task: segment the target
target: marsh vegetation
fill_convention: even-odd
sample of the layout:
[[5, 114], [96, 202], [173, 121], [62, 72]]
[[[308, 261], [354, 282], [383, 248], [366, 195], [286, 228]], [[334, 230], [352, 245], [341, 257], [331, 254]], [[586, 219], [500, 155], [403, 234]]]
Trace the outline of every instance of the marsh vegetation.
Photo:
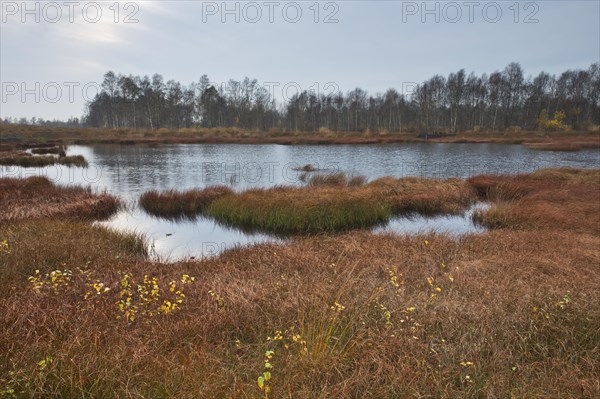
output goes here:
[[[375, 198], [383, 191], [390, 207], [403, 210], [437, 197], [434, 193], [451, 193], [433, 209], [452, 209], [475, 197], [488, 199], [493, 206], [478, 217], [493, 229], [485, 233], [454, 238], [446, 235], [407, 236], [373, 234], [364, 231], [296, 237], [284, 245], [266, 244], [230, 250], [215, 258], [166, 264], [149, 261], [142, 239], [91, 225], [86, 219], [96, 213], [75, 205], [90, 192], [53, 186], [44, 180], [3, 181], [0, 232], [0, 352], [0, 380], [3, 397], [263, 397], [268, 386], [268, 397], [326, 398], [375, 397], [597, 397], [600, 359], [600, 291], [599, 170], [560, 169], [515, 176], [476, 176], [467, 182], [387, 179], [358, 186], [319, 186], [226, 194], [218, 200], [252, 205], [268, 198], [288, 199], [301, 214], [310, 201], [329, 201], [336, 189], [339, 197]], [[18, 212], [13, 209], [44, 208], [52, 195], [73, 212]]]
[[306, 187], [278, 186], [266, 189], [250, 189], [237, 193], [222, 187], [210, 187], [206, 189], [181, 192], [169, 191], [162, 193], [152, 191], [141, 195], [140, 204], [145, 210], [154, 215], [172, 218], [202, 214], [224, 224], [248, 230], [256, 230], [280, 235], [337, 232], [370, 227], [387, 222], [395, 215], [417, 213], [424, 214], [447, 213], [457, 213], [464, 210], [476, 200], [475, 192], [466, 182], [456, 179], [443, 180], [412, 178], [397, 179], [383, 178], [367, 183], [367, 179], [361, 176], [349, 177], [342, 173], [313, 174], [306, 179]]

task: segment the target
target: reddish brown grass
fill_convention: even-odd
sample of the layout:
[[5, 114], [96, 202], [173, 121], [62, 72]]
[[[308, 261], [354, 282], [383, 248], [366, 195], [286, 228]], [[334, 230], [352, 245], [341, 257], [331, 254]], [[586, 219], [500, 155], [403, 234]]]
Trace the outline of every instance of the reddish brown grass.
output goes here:
[[186, 217], [193, 218], [203, 211], [206, 207], [216, 200], [233, 192], [229, 187], [223, 186], [215, 186], [202, 189], [190, 190], [185, 192], [173, 190], [162, 192], [154, 190], [144, 193], [140, 198], [140, 206], [147, 212], [155, 216], [167, 218], [173, 218]]
[[539, 142], [535, 142], [527, 144], [528, 147], [536, 150], [555, 151], [578, 151], [582, 149], [600, 149], [600, 137], [589, 136], [573, 137], [557, 137], [551, 140]]
[[15, 138], [29, 144], [28, 148], [32, 148], [29, 143], [36, 145], [40, 141], [47, 141], [54, 144], [61, 143], [89, 144], [93, 143], [116, 144], [170, 144], [198, 143], [283, 144], [287, 145], [304, 144], [382, 144], [410, 142], [483, 143], [518, 144], [530, 145], [540, 149], [557, 150], [591, 148], [600, 148], [600, 135], [598, 131], [584, 132], [558, 132], [552, 133], [536, 131], [516, 132], [467, 132], [454, 136], [427, 140], [417, 137], [416, 132], [373, 134], [354, 132], [304, 132], [277, 130], [267, 131], [248, 131], [235, 128], [212, 128], [164, 129], [154, 130], [132, 129], [72, 128], [55, 128], [14, 125], [1, 125], [0, 136]]
[[[77, 271], [71, 285], [55, 294], [51, 289], [35, 295], [22, 277], [5, 286], [14, 287], [0, 303], [4, 311], [0, 314], [3, 386], [10, 384], [27, 396], [93, 397], [260, 397], [255, 378], [262, 373], [263, 351], [274, 348], [272, 397], [318, 398], [387, 397], [590, 397], [597, 396], [600, 352], [597, 328], [600, 324], [598, 262], [598, 236], [546, 231], [520, 232], [514, 231], [467, 237], [459, 241], [440, 236], [416, 237], [379, 236], [363, 233], [302, 239], [285, 246], [266, 245], [230, 251], [219, 258], [202, 262], [167, 265], [116, 260], [111, 249], [88, 264], [92, 279], [106, 284], [112, 291], [96, 300], [82, 299], [91, 288]], [[186, 273], [195, 276], [198, 281], [188, 289], [180, 312], [171, 316], [141, 317], [133, 323], [118, 319], [119, 270], [131, 272], [139, 284], [145, 275], [157, 276], [162, 287]], [[29, 233], [15, 226], [10, 237], [15, 249], [1, 261], [5, 264], [25, 255], [18, 244], [29, 240]], [[63, 255], [61, 269], [85, 266], [92, 253], [74, 258]], [[292, 331], [306, 341], [306, 352], [291, 339]], [[54, 362], [41, 369], [37, 363], [49, 355]], [[268, 341], [279, 329], [285, 338], [281, 341]], [[398, 288], [390, 280], [390, 270], [397, 276]], [[345, 308], [339, 312], [331, 309], [337, 303]]]
[[[271, 398], [427, 398], [597, 398], [600, 390], [600, 233], [583, 219], [594, 216], [581, 208], [600, 210], [600, 204], [594, 196], [599, 171], [549, 170], [525, 176], [471, 179], [484, 194], [500, 184], [530, 184], [533, 188], [515, 199], [501, 200], [523, 225], [455, 239], [440, 235], [420, 236], [377, 235], [366, 232], [296, 238], [285, 245], [268, 244], [231, 250], [214, 259], [168, 264], [144, 261], [134, 243], [80, 222], [48, 220], [0, 223], [0, 241], [6, 238], [9, 252], [0, 252], [0, 271], [11, 271], [0, 283], [0, 388], [10, 387], [20, 397], [116, 397], [241, 398], [264, 397], [255, 380], [264, 372], [264, 351], [273, 349]], [[122, 272], [130, 272], [135, 283], [143, 285], [144, 276], [156, 277], [162, 292], [168, 295], [168, 281], [180, 281], [184, 273], [197, 277], [186, 289], [179, 313], [126, 320], [118, 319]], [[37, 268], [42, 274], [57, 269], [73, 269], [70, 285], [34, 291], [27, 278]], [[555, 224], [554, 213], [538, 212], [536, 221], [516, 211], [517, 205], [539, 207], [546, 204], [574, 217], [580, 223]], [[108, 292], [83, 299], [94, 283], [104, 283]], [[382, 181], [386, 187], [395, 183]]]
[[66, 155], [64, 147], [60, 146], [54, 146], [52, 147], [33, 148], [31, 151], [34, 154], [56, 154], [60, 156], [61, 157], [65, 157]]
[[[59, 164], [70, 166], [79, 166], [84, 167], [88, 165], [86, 160], [82, 155], [68, 156], [63, 156], [64, 152], [60, 153], [57, 157], [50, 155], [33, 156], [28, 153], [20, 151], [10, 151], [8, 152], [0, 152], [0, 165], [9, 165], [25, 167], [42, 167], [50, 165]], [[43, 153], [47, 153], [45, 149]]]
[[27, 179], [0, 178], [0, 221], [9, 221], [28, 220], [44, 218], [66, 218], [99, 219], [107, 218], [119, 209], [120, 203], [116, 197], [106, 194], [95, 194], [89, 188], [77, 187], [58, 187], [44, 177], [31, 177]]
[[411, 177], [396, 179], [386, 177], [374, 181], [366, 186], [375, 192], [384, 201], [389, 203], [394, 214], [404, 214], [416, 212], [422, 214], [440, 214], [447, 213], [452, 214], [462, 212], [476, 200], [476, 194], [472, 187], [463, 180], [457, 179], [427, 179]]
[[518, 228], [550, 228], [562, 230], [600, 233], [600, 213], [597, 208], [600, 203], [600, 170], [547, 169], [529, 175], [507, 176], [478, 176], [468, 179], [482, 198], [495, 202], [489, 210], [476, 214], [477, 221], [485, 225], [495, 228], [507, 227]]
[[[8, 287], [9, 283], [14, 285], [16, 277], [21, 281], [26, 281], [28, 276], [32, 275], [36, 269], [46, 272], [63, 268], [67, 265], [82, 267], [103, 268], [107, 265], [111, 268], [126, 267], [120, 265], [129, 264], [133, 261], [145, 259], [147, 254], [146, 243], [141, 235], [123, 234], [91, 224], [87, 221], [69, 219], [63, 220], [44, 218], [45, 219], [13, 221], [0, 223], [0, 237], [9, 243], [9, 252], [0, 254], [0, 263], [2, 267], [0, 275], [0, 287]], [[11, 295], [12, 291], [1, 289], [0, 296]]]

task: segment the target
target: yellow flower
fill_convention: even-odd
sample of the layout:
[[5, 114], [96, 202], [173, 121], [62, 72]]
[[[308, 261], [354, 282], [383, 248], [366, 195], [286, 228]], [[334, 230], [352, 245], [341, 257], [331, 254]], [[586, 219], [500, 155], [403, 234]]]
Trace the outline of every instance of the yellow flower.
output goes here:
[[337, 312], [342, 312], [345, 308], [346, 307], [342, 305], [337, 302], [335, 302], [334, 305], [331, 306], [331, 309]]

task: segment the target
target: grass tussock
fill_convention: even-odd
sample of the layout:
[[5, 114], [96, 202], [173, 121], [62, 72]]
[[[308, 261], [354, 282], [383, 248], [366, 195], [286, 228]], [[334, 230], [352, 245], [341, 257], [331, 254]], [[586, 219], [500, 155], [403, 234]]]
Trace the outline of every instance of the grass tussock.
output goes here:
[[70, 166], [86, 167], [88, 164], [86, 160], [82, 155], [70, 156], [62, 156], [62, 153], [57, 156], [47, 155], [33, 156], [24, 152], [14, 152], [0, 153], [0, 165], [28, 167], [43, 167], [51, 165], [60, 164]]
[[305, 182], [307, 186], [312, 187], [326, 186], [343, 187], [345, 186], [350, 187], [358, 187], [366, 184], [367, 180], [366, 176], [355, 175], [357, 176], [347, 176], [344, 172], [320, 173], [311, 173], [314, 171], [306, 171], [299, 176], [300, 181]]
[[306, 187], [280, 187], [268, 189], [255, 189], [223, 197], [213, 203], [204, 212], [222, 223], [248, 229], [255, 229], [280, 234], [287, 234], [332, 232], [371, 227], [388, 221], [393, 215], [405, 213], [451, 213], [463, 210], [475, 200], [475, 192], [462, 180], [441, 180], [410, 178], [404, 179], [385, 178], [366, 184], [364, 179], [356, 178], [348, 178], [343, 174], [335, 174], [323, 177], [315, 176]]
[[55, 154], [59, 156], [60, 157], [66, 157], [66, 155], [65, 148], [61, 146], [55, 146], [51, 147], [47, 147], [33, 148], [31, 150], [32, 155], [33, 154], [43, 155], [48, 154]]
[[332, 232], [368, 227], [387, 221], [392, 216], [390, 207], [376, 198], [358, 190], [347, 189], [342, 192], [337, 187], [303, 188], [282, 187], [271, 189], [254, 189], [224, 197], [214, 202], [204, 212], [223, 224], [235, 226], [244, 229], [257, 230], [281, 234]]
[[515, 228], [519, 229], [550, 228], [597, 233], [600, 233], [600, 214], [597, 207], [600, 202], [600, 170], [581, 170], [564, 168], [562, 169], [545, 169], [527, 175], [507, 176], [495, 176], [487, 175], [474, 177], [468, 180], [474, 186], [481, 198], [493, 202], [493, 206], [489, 210], [475, 212], [474, 218], [477, 222], [492, 228]]
[[174, 190], [160, 192], [155, 190], [144, 193], [140, 198], [139, 202], [141, 207], [150, 214], [159, 217], [176, 219], [182, 217], [192, 218], [199, 214], [209, 205], [214, 201], [233, 192], [229, 187], [223, 186], [215, 186], [199, 190], [191, 190], [183, 192]]
[[476, 193], [468, 183], [459, 179], [428, 179], [413, 177], [395, 179], [386, 177], [374, 181], [366, 187], [371, 190], [382, 200], [389, 204], [394, 214], [405, 214], [416, 213], [428, 215], [439, 214], [454, 214], [462, 212], [476, 200]]
[[64, 165], [71, 166], [76, 166], [85, 167], [88, 165], [87, 161], [84, 156], [80, 155], [77, 155], [73, 156], [59, 156], [57, 159], [57, 163]]
[[47, 149], [55, 147], [61, 147], [62, 145], [60, 142], [52, 140], [43, 140], [40, 142], [37, 141], [33, 142], [17, 142], [15, 146], [16, 148], [25, 149]]
[[46, 218], [66, 218], [87, 220], [104, 219], [109, 217], [119, 209], [120, 203], [116, 197], [106, 194], [95, 194], [90, 188], [76, 187], [61, 187], [54, 184], [46, 177], [31, 177], [26, 179], [0, 178], [0, 221], [6, 222], [10, 221], [29, 220]]

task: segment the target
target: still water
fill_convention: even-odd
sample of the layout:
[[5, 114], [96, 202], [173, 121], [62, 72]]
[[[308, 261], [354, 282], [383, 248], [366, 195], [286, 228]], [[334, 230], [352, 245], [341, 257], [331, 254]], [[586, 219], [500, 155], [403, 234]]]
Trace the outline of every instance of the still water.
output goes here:
[[[310, 146], [206, 144], [148, 146], [144, 145], [126, 146], [111, 145], [69, 146], [66, 155], [83, 155], [89, 162], [88, 168], [72, 168], [56, 165], [40, 168], [2, 167], [0, 173], [1, 177], [23, 177], [43, 175], [60, 184], [69, 185], [77, 184], [90, 185], [99, 191], [106, 191], [122, 198], [128, 205], [127, 209], [101, 224], [120, 230], [135, 231], [148, 237], [153, 255], [165, 259], [176, 259], [212, 255], [234, 246], [279, 240], [264, 234], [250, 234], [226, 227], [208, 219], [172, 222], [148, 216], [137, 205], [138, 197], [147, 190], [188, 189], [224, 184], [238, 190], [254, 187], [268, 187], [276, 185], [301, 185], [300, 172], [295, 169], [307, 164], [314, 165], [325, 173], [340, 171], [350, 175], [363, 175], [371, 180], [385, 176], [401, 177], [414, 176], [443, 178], [454, 177], [466, 178], [483, 173], [510, 174], [530, 172], [542, 168], [555, 167], [600, 168], [600, 152], [596, 150], [569, 152], [535, 151], [519, 145], [477, 144], [410, 143], [412, 144]], [[408, 234], [433, 231], [461, 234], [478, 233], [481, 229], [471, 223], [472, 208], [463, 215], [450, 216], [398, 218], [374, 231]]]

